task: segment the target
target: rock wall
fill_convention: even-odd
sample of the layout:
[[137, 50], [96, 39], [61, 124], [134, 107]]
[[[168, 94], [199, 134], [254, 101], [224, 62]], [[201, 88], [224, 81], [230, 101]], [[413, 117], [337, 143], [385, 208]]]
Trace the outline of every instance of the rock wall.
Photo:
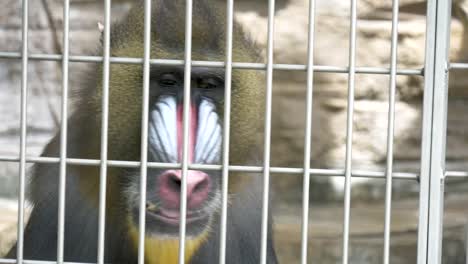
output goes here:
[[[47, 142], [56, 133], [60, 119], [61, 89], [61, 62], [30, 60], [28, 71], [28, 90], [27, 151], [28, 155], [39, 155]], [[19, 155], [20, 113], [21, 61], [17, 59], [0, 59], [0, 119], [3, 123], [0, 127], [0, 155]], [[62, 49], [62, 37], [63, 21], [62, 0], [29, 1], [29, 53], [34, 54], [60, 54]], [[99, 31], [97, 25], [98, 21], [103, 21], [103, 5], [101, 1], [75, 0], [70, 3], [70, 55], [89, 55], [98, 47]], [[5, 6], [0, 11], [0, 52], [21, 52], [21, 2], [14, 0], [6, 0]], [[0, 166], [0, 196], [16, 197], [17, 175], [19, 168], [16, 163], [2, 162]], [[113, 1], [112, 12], [115, 20], [123, 16], [130, 7], [130, 1]], [[70, 85], [72, 88], [79, 79], [80, 68], [86, 67], [86, 63], [72, 63], [70, 65]]]
[[[348, 75], [344, 73], [331, 73], [315, 72], [314, 77], [314, 93], [312, 149], [312, 166], [316, 168], [344, 168], [346, 145], [346, 123], [348, 84]], [[381, 170], [385, 169], [389, 88], [389, 76], [382, 74], [356, 74], [353, 149], [353, 169]], [[272, 158], [274, 165], [301, 167], [302, 163], [304, 139], [306, 76], [304, 72], [276, 71], [274, 88], [275, 98]], [[394, 167], [396, 171], [419, 172], [420, 157], [423, 87], [424, 78], [418, 75], [398, 75], [397, 80], [397, 100], [395, 110]], [[391, 31], [391, 1], [358, 1], [356, 57], [356, 67], [375, 67], [386, 69], [390, 67]], [[349, 1], [317, 1], [316, 11], [314, 45], [314, 64], [319, 65], [347, 67], [349, 55]], [[275, 63], [305, 64], [307, 58], [308, 0], [291, 0], [285, 8], [277, 11], [275, 23]], [[426, 1], [409, 0], [400, 2], [397, 64], [399, 69], [423, 70], [424, 65], [425, 47]], [[466, 122], [463, 114], [467, 111], [465, 82], [466, 74], [462, 71], [454, 71], [450, 77], [450, 95], [447, 138], [447, 169], [467, 169], [463, 161], [467, 159], [466, 144]], [[466, 61], [466, 1], [454, 1], [450, 57], [452, 61]], [[250, 27], [257, 42], [266, 48], [267, 16], [254, 12], [244, 12], [236, 15], [244, 24], [257, 26]], [[367, 180], [363, 180], [365, 188], [353, 188], [354, 195], [366, 197], [383, 197], [383, 185], [372, 183], [368, 187]], [[283, 188], [298, 188], [301, 184], [301, 177], [278, 177], [273, 181]], [[311, 184], [313, 198], [319, 200], [328, 197], [329, 189], [324, 189], [323, 181], [319, 179]], [[417, 191], [417, 186], [397, 183], [394, 191], [398, 196]], [[340, 193], [343, 182], [342, 178], [333, 178], [335, 189]], [[353, 179], [353, 183], [363, 183], [358, 179]], [[301, 192], [296, 192], [296, 199], [300, 198]], [[373, 190], [373, 194], [366, 190]]]

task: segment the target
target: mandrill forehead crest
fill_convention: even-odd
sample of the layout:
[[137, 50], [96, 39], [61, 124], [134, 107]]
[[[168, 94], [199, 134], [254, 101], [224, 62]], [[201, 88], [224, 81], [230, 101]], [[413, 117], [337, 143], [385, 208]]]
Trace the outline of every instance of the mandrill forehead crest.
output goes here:
[[[185, 47], [185, 1], [176, 0], [170, 1], [153, 0], [151, 16], [151, 57], [161, 59], [183, 59]], [[196, 60], [225, 60], [226, 21], [225, 6], [215, 1], [198, 0], [193, 2], [193, 10], [192, 25], [192, 58]], [[144, 17], [140, 15], [144, 13], [143, 3], [132, 9], [125, 20], [112, 26], [111, 33], [111, 51], [113, 56], [134, 57], [141, 57], [143, 53]], [[233, 26], [233, 57], [234, 61], [255, 62], [261, 60], [260, 50], [236, 21]]]

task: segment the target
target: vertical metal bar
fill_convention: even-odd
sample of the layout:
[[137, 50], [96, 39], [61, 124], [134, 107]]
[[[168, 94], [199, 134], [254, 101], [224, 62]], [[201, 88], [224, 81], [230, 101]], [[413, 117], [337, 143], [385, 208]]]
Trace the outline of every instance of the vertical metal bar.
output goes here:
[[352, 155], [353, 122], [354, 110], [355, 71], [355, 60], [356, 46], [357, 6], [356, 0], [351, 0], [350, 30], [349, 53], [349, 66], [348, 89], [348, 97], [347, 120], [346, 143], [345, 179], [344, 202], [344, 217], [343, 240], [343, 251], [342, 260], [343, 264], [348, 264], [349, 235], [350, 215], [351, 191]]
[[435, 51], [436, 23], [436, 8], [437, 0], [430, 0], [427, 2], [426, 23], [426, 42], [425, 47], [424, 90], [422, 126], [427, 129], [422, 129], [421, 142], [421, 160], [419, 209], [418, 238], [418, 264], [426, 264], [427, 259], [429, 212], [429, 174], [431, 158], [430, 148], [431, 150], [432, 109], [433, 93], [434, 67], [435, 59], [434, 55]]
[[110, 31], [111, 9], [111, 0], [105, 0], [104, 5], [104, 17], [103, 62], [102, 100], [101, 135], [100, 181], [99, 200], [99, 217], [98, 246], [98, 256], [97, 263], [104, 264], [105, 240], [106, 198], [107, 172], [108, 136], [108, 111], [109, 105], [108, 101], [109, 87], [110, 49]]
[[18, 212], [17, 247], [17, 263], [23, 263], [24, 228], [24, 214], [25, 192], [26, 164], [27, 119], [27, 96], [28, 74], [28, 19], [29, 11], [28, 0], [22, 0], [22, 49], [21, 53], [22, 63], [21, 92], [21, 104], [20, 127], [20, 157], [19, 180], [19, 191]]
[[465, 233], [465, 264], [468, 264], [468, 223], [465, 223], [465, 231], [464, 229]]
[[303, 205], [302, 212], [302, 226], [301, 249], [301, 264], [307, 264], [308, 235], [309, 211], [309, 200], [310, 174], [311, 142], [312, 127], [313, 85], [314, 70], [313, 66], [314, 58], [314, 41], [315, 19], [315, 0], [309, 0], [309, 13], [308, 42], [307, 78], [306, 120], [305, 135], [304, 158], [303, 189], [303, 197], [302, 201]]
[[187, 194], [187, 178], [189, 161], [188, 156], [189, 133], [191, 94], [191, 65], [192, 61], [191, 57], [192, 45], [192, 0], [186, 0], [185, 48], [185, 59], [184, 80], [183, 125], [183, 151], [182, 168], [181, 191], [180, 215], [179, 238], [179, 255], [178, 264], [185, 264], [185, 251], [186, 229]]
[[141, 151], [140, 155], [141, 161], [140, 174], [140, 190], [139, 213], [139, 237], [138, 260], [138, 264], [144, 264], [145, 244], [146, 202], [147, 172], [147, 166], [148, 134], [149, 97], [150, 79], [150, 70], [151, 38], [151, 0], [145, 0], [144, 5], [144, 46], [143, 69], [143, 84], [142, 103], [141, 138]]
[[442, 255], [443, 211], [445, 168], [447, 103], [448, 93], [448, 71], [449, 67], [448, 54], [450, 42], [451, 0], [428, 0], [427, 18], [425, 80], [423, 113], [421, 171], [420, 202], [420, 209], [418, 243], [418, 264], [432, 264], [441, 263]]
[[68, 104], [69, 56], [69, 11], [70, 5], [69, 0], [64, 0], [63, 17], [63, 49], [62, 72], [62, 88], [61, 121], [60, 151], [59, 178], [58, 224], [57, 241], [57, 263], [64, 263], [64, 242], [65, 224], [66, 178], [66, 168], [67, 148], [68, 110], [67, 108]]
[[260, 264], [266, 264], [268, 227], [268, 210], [269, 198], [270, 164], [271, 131], [272, 90], [273, 82], [273, 66], [274, 44], [274, 26], [275, 4], [275, 0], [269, 0], [268, 5], [268, 23], [267, 58], [267, 77], [266, 95], [265, 126], [264, 145], [263, 186], [262, 215], [261, 238], [261, 243]]
[[222, 188], [222, 205], [220, 229], [220, 247], [219, 264], [225, 264], [226, 248], [226, 235], [228, 196], [229, 160], [230, 122], [231, 100], [231, 91], [232, 69], [232, 49], [233, 27], [233, 18], [234, 0], [227, 0], [226, 23], [226, 55], [225, 78], [224, 110], [224, 122], [223, 139]]
[[393, 147], [394, 131], [395, 109], [396, 78], [397, 62], [398, 32], [398, 18], [399, 0], [393, 0], [392, 21], [392, 31], [390, 63], [390, 76], [389, 99], [388, 125], [387, 136], [387, 145], [386, 184], [385, 210], [384, 233], [384, 247], [383, 264], [389, 264], [390, 254], [390, 240], [391, 218], [392, 187], [393, 159]]

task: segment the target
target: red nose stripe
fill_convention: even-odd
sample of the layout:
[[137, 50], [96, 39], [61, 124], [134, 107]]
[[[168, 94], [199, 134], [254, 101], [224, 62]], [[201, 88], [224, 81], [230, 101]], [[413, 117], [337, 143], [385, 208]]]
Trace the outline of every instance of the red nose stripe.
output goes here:
[[[192, 102], [190, 105], [189, 114], [190, 118], [189, 119], [189, 131], [188, 154], [188, 158], [189, 162], [193, 162], [195, 144], [197, 128], [198, 121], [197, 118], [198, 117], [197, 112], [197, 108]], [[182, 160], [183, 146], [183, 104], [179, 104], [177, 107], [177, 136], [178, 158], [180, 162]]]

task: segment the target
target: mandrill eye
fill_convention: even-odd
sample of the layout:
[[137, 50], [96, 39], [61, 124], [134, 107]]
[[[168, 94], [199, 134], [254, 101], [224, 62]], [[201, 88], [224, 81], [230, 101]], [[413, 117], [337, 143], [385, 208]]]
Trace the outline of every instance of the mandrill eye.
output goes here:
[[159, 84], [162, 86], [166, 87], [170, 87], [174, 86], [178, 84], [178, 79], [176, 75], [172, 73], [164, 73], [166, 74], [162, 74], [159, 79]]
[[205, 89], [214, 89], [223, 86], [223, 81], [218, 78], [211, 77], [209, 78], [200, 78], [198, 81], [198, 88]]

